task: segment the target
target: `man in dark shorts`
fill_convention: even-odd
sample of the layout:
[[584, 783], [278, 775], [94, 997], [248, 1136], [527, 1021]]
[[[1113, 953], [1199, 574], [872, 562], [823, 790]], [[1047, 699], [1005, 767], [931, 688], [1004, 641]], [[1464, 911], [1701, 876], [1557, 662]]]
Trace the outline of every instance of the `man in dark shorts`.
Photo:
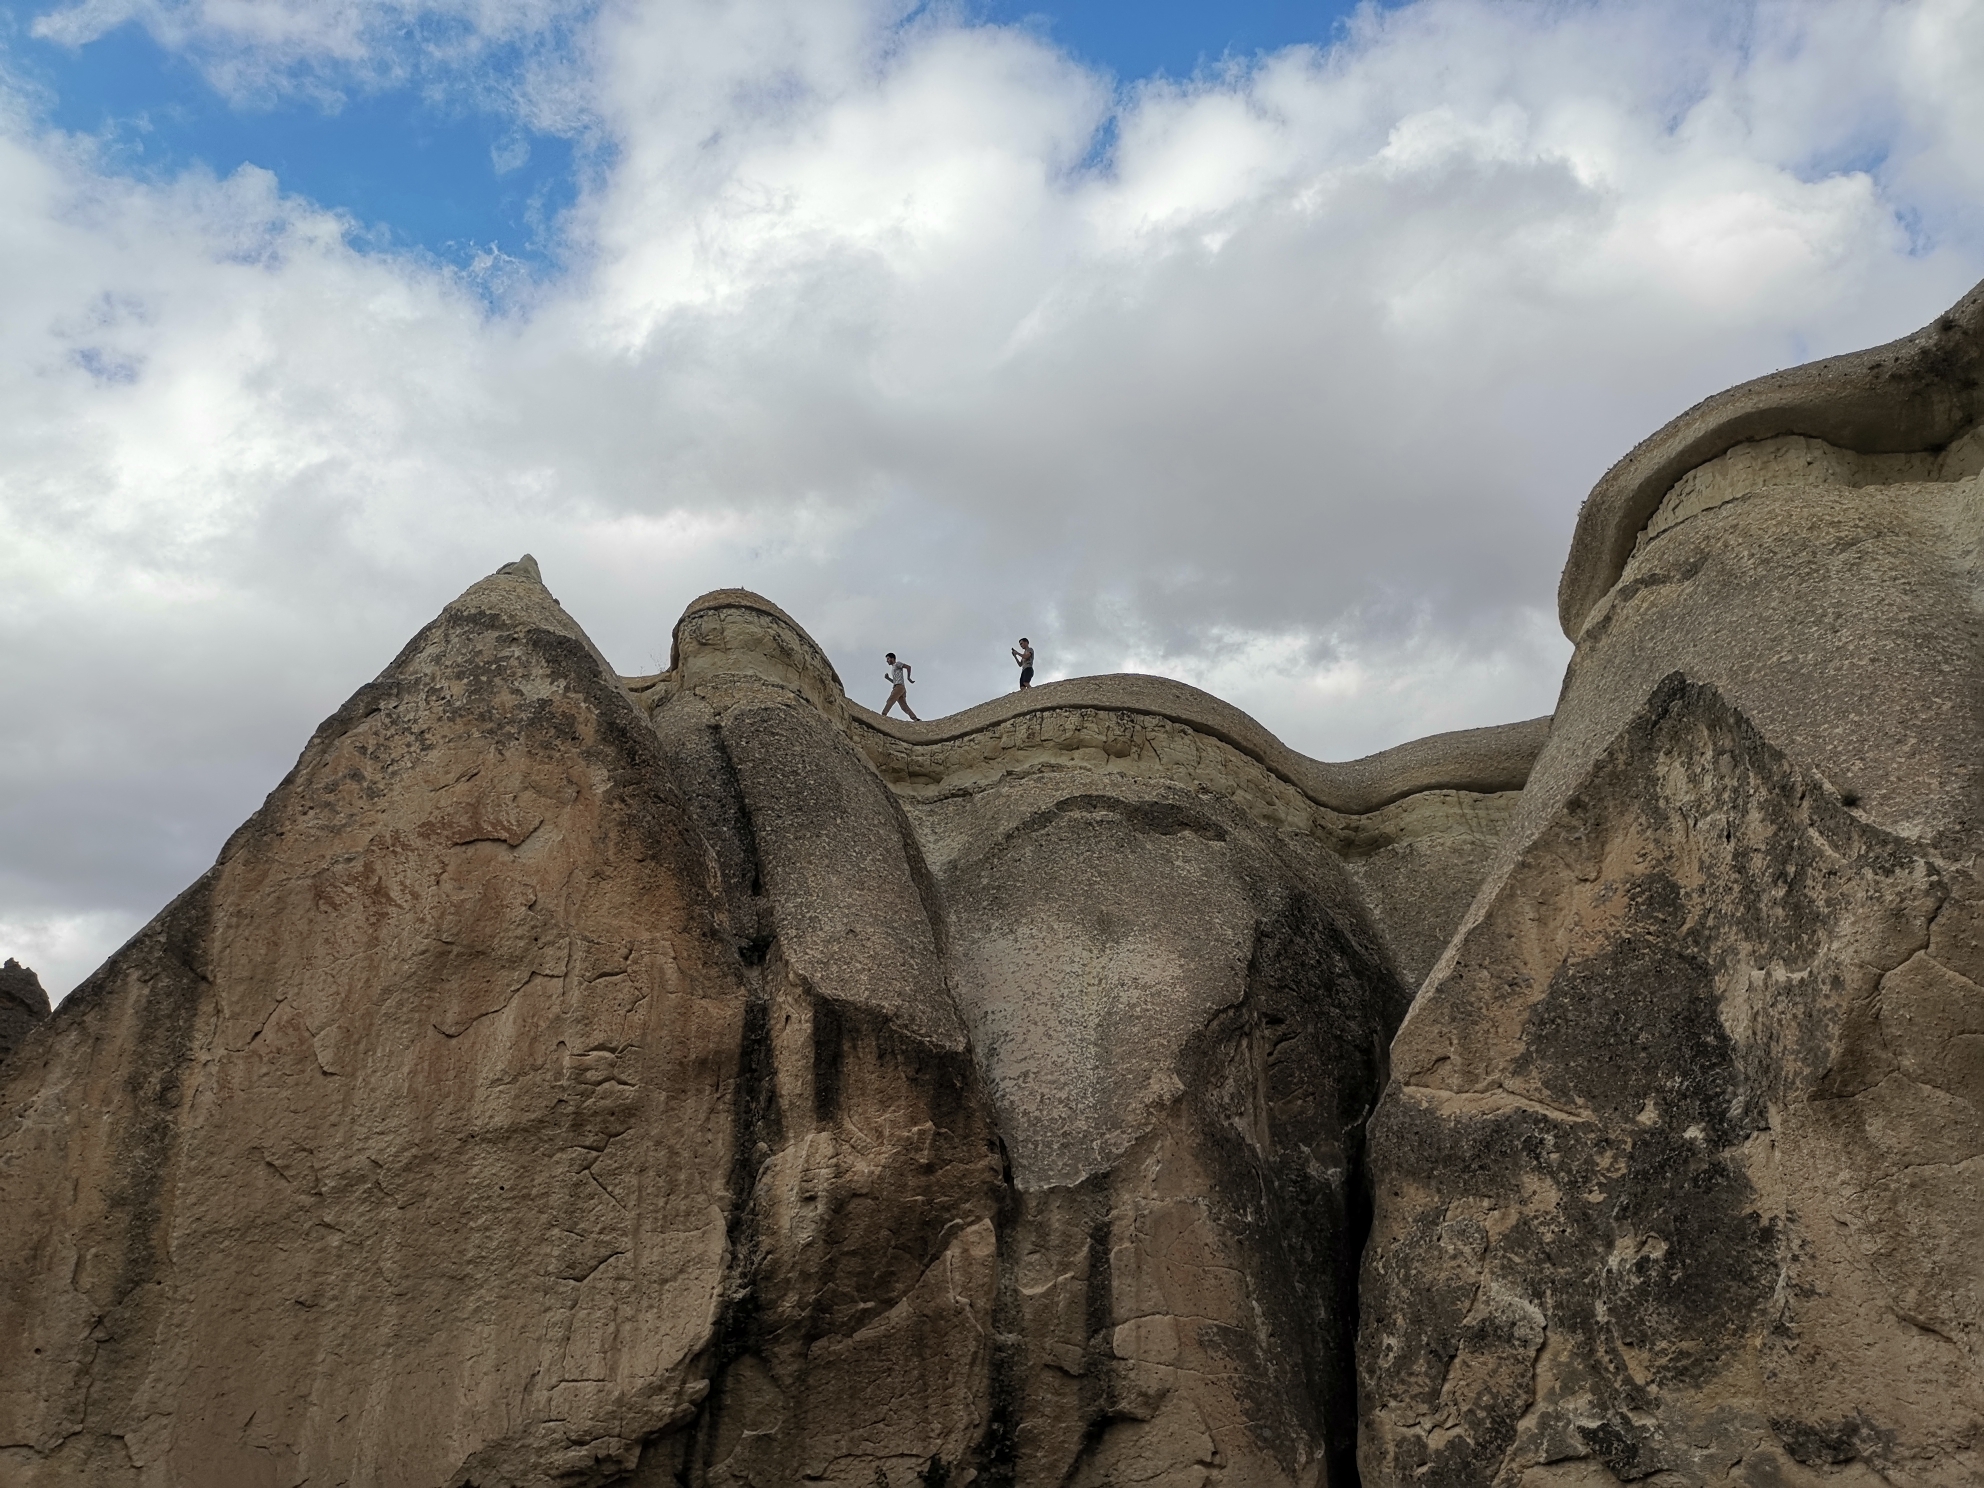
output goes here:
[[1017, 647], [1010, 651], [1015, 662], [1020, 668], [1019, 686], [1022, 690], [1030, 688], [1034, 673], [1034, 651], [1028, 639], [1022, 636]]
[[898, 661], [895, 653], [891, 652], [885, 656], [889, 669], [885, 675], [891, 684], [891, 690], [881, 714], [886, 718], [891, 708], [900, 705], [905, 715], [911, 720], [920, 721], [907, 702], [905, 683], [914, 683], [912, 664]]

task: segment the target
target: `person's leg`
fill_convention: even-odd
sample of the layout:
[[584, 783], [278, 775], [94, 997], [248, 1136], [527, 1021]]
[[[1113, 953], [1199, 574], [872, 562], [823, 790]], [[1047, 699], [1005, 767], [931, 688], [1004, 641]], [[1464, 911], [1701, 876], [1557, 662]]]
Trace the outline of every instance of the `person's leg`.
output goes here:
[[1023, 690], [1028, 689], [1032, 686], [1033, 668], [1029, 666], [1022, 669], [1020, 674], [1019, 687]]
[[903, 699], [903, 711], [910, 720], [915, 721], [920, 721], [919, 717], [910, 706], [907, 701], [906, 692]]
[[899, 683], [893, 686], [882, 711], [882, 716], [886, 717], [896, 705], [901, 704], [906, 714], [908, 710], [905, 687]]

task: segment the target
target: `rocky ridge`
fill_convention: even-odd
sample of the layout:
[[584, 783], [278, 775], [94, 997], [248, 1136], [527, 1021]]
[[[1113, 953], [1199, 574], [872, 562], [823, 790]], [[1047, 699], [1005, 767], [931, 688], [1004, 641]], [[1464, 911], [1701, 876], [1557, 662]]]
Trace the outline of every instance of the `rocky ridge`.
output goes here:
[[1323, 1481], [1355, 1470], [1354, 1267], [1363, 1229], [1362, 1132], [1409, 989], [1349, 867], [1401, 846], [1465, 845], [1436, 914], [1455, 917], [1542, 732], [1482, 730], [1338, 768], [1303, 760], [1216, 699], [1154, 678], [1098, 678], [905, 732], [850, 704], [817, 645], [764, 599], [731, 591], [690, 606], [663, 677], [615, 676], [524, 560], [471, 588], [329, 722], [210, 873], [72, 995], [6, 1076], [0, 1202], [19, 1243], [0, 1264], [0, 1337], [22, 1341], [0, 1387], [0, 1464], [22, 1483], [535, 1483]]
[[1976, 886], [1984, 667], [1984, 287], [1914, 338], [1747, 384], [1687, 412], [1607, 474], [1582, 512], [1562, 595], [1576, 649], [1554, 718], [1428, 739], [1343, 765], [1305, 759], [1217, 698], [1153, 677], [1074, 678], [915, 725], [852, 704], [821, 648], [769, 600], [720, 590], [684, 612], [665, 674], [617, 677], [523, 559], [467, 591], [325, 725], [217, 865], [43, 1021], [0, 1074], [0, 1480], [25, 1484], [983, 1484], [1786, 1485], [1984, 1483], [1983, 1299], [1984, 901]]

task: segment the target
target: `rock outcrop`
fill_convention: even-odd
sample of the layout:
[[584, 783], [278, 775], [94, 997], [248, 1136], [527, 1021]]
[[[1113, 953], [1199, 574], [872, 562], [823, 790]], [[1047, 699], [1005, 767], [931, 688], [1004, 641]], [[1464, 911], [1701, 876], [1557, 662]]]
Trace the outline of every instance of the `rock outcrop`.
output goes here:
[[1865, 1461], [1891, 1482], [1974, 1482], [1984, 1399], [1975, 1367], [1984, 1139], [1968, 1042], [1984, 1046], [1975, 909], [1957, 908], [1948, 876], [1909, 842], [1859, 821], [1817, 777], [1794, 766], [1716, 693], [1676, 677], [1659, 687], [1532, 842], [1413, 1010], [1393, 1046], [1394, 1081], [1373, 1126], [1378, 1208], [1363, 1285], [1366, 1483], [1816, 1482], [1805, 1470]]
[[200, 880], [69, 998], [0, 1082], [0, 1209], [10, 1229], [0, 1280], [0, 1477], [11, 1484], [509, 1483], [602, 1480], [634, 1468], [645, 1438], [694, 1416], [707, 1390], [706, 1359], [728, 1303], [736, 1222], [729, 1196], [753, 1028], [711, 863], [671, 786], [653, 732], [580, 633], [521, 564], [472, 588], [317, 732], [294, 770]]
[[[969, 1298], [990, 1339], [948, 1403], [962, 1438], [898, 1448], [901, 1470], [1027, 1483], [1344, 1481], [1354, 1461], [1353, 1264], [1362, 1233], [1361, 1127], [1382, 1079], [1382, 1050], [1408, 996], [1336, 853], [1359, 833], [1380, 844], [1410, 831], [1368, 819], [1435, 786], [1467, 799], [1519, 784], [1537, 731], [1510, 742], [1492, 730], [1320, 785], [1330, 768], [1302, 761], [1217, 700], [1153, 678], [1085, 679], [925, 725], [892, 725], [847, 702], [829, 662], [791, 620], [759, 597], [727, 590], [693, 604], [678, 627], [669, 673], [634, 683], [730, 883], [757, 886], [733, 912], [816, 1020], [866, 1018], [893, 1037], [966, 1055], [1002, 1159], [996, 1211], [965, 1207], [951, 1221], [985, 1237]], [[820, 1438], [850, 1411], [807, 1355], [767, 1334], [730, 1365], [762, 1398], [749, 1439], [689, 1456], [727, 1479], [788, 1482], [821, 1470]], [[816, 1186], [851, 1138], [805, 1127]], [[846, 1118], [865, 1126], [873, 1094]]]
[[[1090, 679], [905, 730], [849, 704], [827, 659], [795, 623], [757, 596], [720, 592], [690, 607], [660, 678], [616, 678], [524, 560], [470, 589], [328, 723], [210, 872], [69, 998], [0, 1082], [0, 1472], [10, 1484], [766, 1484], [1346, 1482], [1355, 1456], [1354, 1284], [1365, 1219], [1362, 1135], [1409, 992], [1385, 930], [1409, 925], [1421, 960], [1460, 908], [1543, 736], [1534, 724], [1448, 737], [1342, 767], [1303, 760], [1216, 699], [1154, 678]], [[1454, 846], [1440, 896], [1400, 892], [1374, 920], [1355, 874], [1393, 849]]]
[[[1913, 469], [1904, 479], [1938, 479], [1928, 472], [1966, 444], [1966, 436], [1984, 417], [1984, 283], [1927, 327], [1886, 345], [1786, 369], [1719, 393], [1677, 417], [1619, 461], [1593, 489], [1580, 516], [1559, 588], [1559, 614], [1567, 635], [1576, 641], [1596, 604], [1615, 588], [1648, 523], [1682, 478], [1744, 445], [1799, 449], [1808, 440], [1880, 466], [1885, 457], [1901, 457], [1889, 469]], [[1779, 478], [1757, 484], [1793, 484]]]
[[0, 1065], [5, 1063], [37, 1024], [49, 1016], [50, 1002], [35, 972], [10, 956], [0, 967]]
[[1372, 1124], [1375, 1220], [1362, 1297], [1363, 1478], [1368, 1485], [1984, 1483], [1984, 1383], [1976, 1276], [1984, 1273], [1984, 1067], [1969, 1056], [1984, 1027], [1978, 852], [1984, 819], [1984, 286], [1925, 331], [1887, 347], [1775, 375], [1709, 400], [1646, 442], [1601, 481], [1583, 512], [1561, 596], [1576, 649], [1549, 735], [1472, 904], [1396, 1038], [1392, 1083]]

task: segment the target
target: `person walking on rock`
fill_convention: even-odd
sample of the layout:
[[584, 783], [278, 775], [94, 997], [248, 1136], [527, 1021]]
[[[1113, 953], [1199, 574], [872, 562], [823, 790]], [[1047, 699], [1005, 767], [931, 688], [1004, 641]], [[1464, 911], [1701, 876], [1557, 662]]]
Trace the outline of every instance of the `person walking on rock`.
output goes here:
[[881, 714], [886, 717], [891, 709], [899, 704], [907, 717], [911, 720], [920, 721], [907, 702], [905, 683], [914, 684], [913, 669], [910, 663], [898, 661], [896, 653], [890, 652], [885, 657], [889, 669], [886, 675], [891, 684], [891, 690]]
[[1016, 664], [1020, 667], [1019, 688], [1023, 690], [1031, 688], [1034, 671], [1034, 651], [1029, 640], [1025, 637], [1021, 637], [1017, 648], [1011, 649], [1011, 654]]

